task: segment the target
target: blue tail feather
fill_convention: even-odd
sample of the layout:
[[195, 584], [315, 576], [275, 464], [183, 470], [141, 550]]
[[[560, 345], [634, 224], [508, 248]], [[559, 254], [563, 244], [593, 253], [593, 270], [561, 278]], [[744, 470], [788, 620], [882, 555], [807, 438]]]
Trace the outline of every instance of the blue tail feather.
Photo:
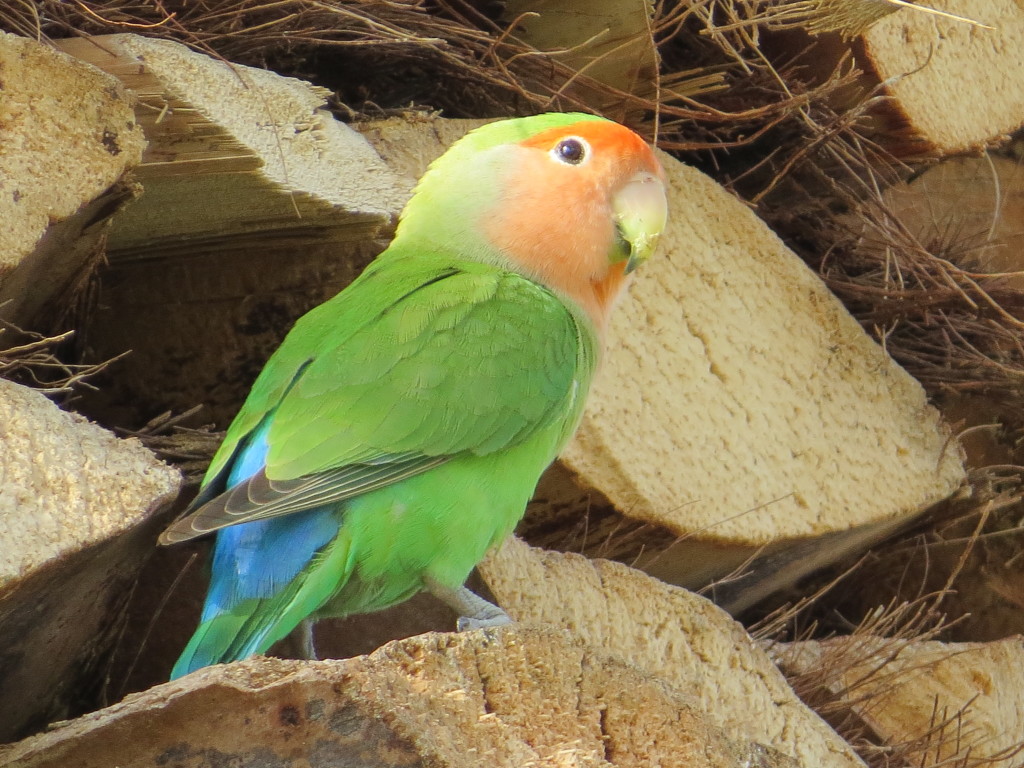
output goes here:
[[[341, 515], [332, 507], [323, 507], [279, 518], [255, 521], [225, 528], [217, 533], [213, 552], [210, 583], [199, 626], [174, 668], [171, 680], [203, 666], [236, 660], [264, 651], [290, 629], [275, 626], [282, 611], [262, 610], [259, 603], [286, 600], [289, 587], [321, 549], [338, 536]], [[228, 476], [228, 488], [244, 481], [264, 467], [268, 448], [266, 438], [269, 419], [258, 427], [235, 458]]]

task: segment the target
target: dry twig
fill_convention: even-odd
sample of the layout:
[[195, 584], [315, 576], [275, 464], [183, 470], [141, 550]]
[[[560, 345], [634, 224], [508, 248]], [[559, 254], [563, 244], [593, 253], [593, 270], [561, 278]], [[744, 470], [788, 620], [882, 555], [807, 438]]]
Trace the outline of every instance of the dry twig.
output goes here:
[[51, 396], [68, 396], [80, 387], [93, 388], [88, 379], [104, 370], [121, 356], [96, 364], [73, 364], [64, 362], [57, 354], [58, 349], [70, 341], [74, 335], [74, 331], [69, 331], [53, 336], [24, 331], [11, 323], [0, 319], [0, 377], [31, 387]]
[[139, 430], [117, 429], [121, 434], [137, 438], [160, 459], [178, 468], [185, 475], [187, 482], [197, 482], [201, 480], [213, 456], [223, 439], [225, 433], [215, 430], [211, 423], [197, 427], [185, 427], [184, 423], [193, 422], [202, 409], [200, 404], [180, 414], [164, 413], [151, 420]]

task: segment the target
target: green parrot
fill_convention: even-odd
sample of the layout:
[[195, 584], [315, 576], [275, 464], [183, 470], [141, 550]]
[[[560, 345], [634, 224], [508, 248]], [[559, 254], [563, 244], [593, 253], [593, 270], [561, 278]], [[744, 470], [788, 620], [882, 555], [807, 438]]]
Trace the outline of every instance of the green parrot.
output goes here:
[[667, 219], [664, 173], [652, 149], [635, 133], [613, 122], [586, 114], [553, 113], [492, 123], [470, 132], [430, 166], [403, 212], [392, 243], [350, 286], [299, 319], [262, 371], [216, 454], [193, 504], [160, 538], [165, 545], [216, 531], [210, 585], [199, 625], [173, 670], [172, 679], [202, 667], [261, 654], [296, 628], [320, 618], [381, 610], [427, 588], [461, 613], [460, 628], [503, 623], [508, 616], [462, 586], [471, 570], [519, 521], [541, 475], [570, 438], [579, 422], [613, 304], [634, 268], [651, 256]]

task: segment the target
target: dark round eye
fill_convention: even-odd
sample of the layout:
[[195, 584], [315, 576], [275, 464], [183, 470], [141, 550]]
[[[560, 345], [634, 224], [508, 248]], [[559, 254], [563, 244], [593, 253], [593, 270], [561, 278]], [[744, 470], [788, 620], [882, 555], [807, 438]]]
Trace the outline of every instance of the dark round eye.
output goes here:
[[553, 155], [560, 161], [569, 165], [579, 165], [586, 157], [588, 148], [585, 142], [581, 139], [574, 137], [569, 137], [559, 141], [552, 151]]

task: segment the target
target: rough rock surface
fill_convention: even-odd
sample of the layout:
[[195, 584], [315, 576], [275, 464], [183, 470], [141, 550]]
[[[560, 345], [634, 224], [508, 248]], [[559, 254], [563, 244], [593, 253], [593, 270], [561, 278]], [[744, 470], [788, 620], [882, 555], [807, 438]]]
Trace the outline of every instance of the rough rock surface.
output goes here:
[[515, 620], [526, 623], [541, 623], [566, 629], [595, 650], [621, 660], [693, 697], [709, 720], [733, 738], [758, 742], [776, 749], [807, 768], [851, 768], [864, 765], [852, 750], [829, 726], [799, 700], [768, 656], [736, 621], [708, 600], [678, 587], [667, 585], [641, 572], [618, 563], [532, 548], [513, 538], [480, 565], [481, 573], [497, 600]]
[[140, 161], [145, 140], [135, 120], [130, 96], [117, 79], [37, 41], [0, 32], [0, 223], [0, 316], [25, 327], [37, 327], [48, 319], [38, 315], [57, 296], [70, 292], [83, 269], [87, 269], [101, 247], [107, 219], [132, 192], [126, 173]]
[[762, 745], [729, 738], [709, 722], [690, 697], [573, 641], [565, 632], [518, 626], [459, 634], [429, 634], [389, 644], [370, 655], [339, 662], [294, 662], [259, 658], [224, 666], [207, 668], [0, 751], [0, 765], [22, 768], [82, 768], [233, 765], [325, 768], [346, 765], [374, 768], [413, 766], [437, 768], [528, 768], [688, 766], [692, 768], [795, 768], [795, 762]]
[[870, 28], [862, 38], [862, 62], [873, 70], [891, 97], [886, 106], [896, 112], [906, 142], [905, 153], [951, 154], [977, 148], [1018, 129], [1024, 122], [1024, 59], [1018, 54], [1024, 45], [1024, 8], [1018, 0], [987, 0], [983, 4], [969, 0], [936, 0], [927, 4], [934, 8], [976, 20], [994, 28], [988, 29], [907, 9], [891, 14]]
[[159, 462], [135, 440], [122, 440], [77, 416], [62, 411], [41, 394], [0, 379], [0, 607], [0, 742], [62, 716], [92, 695], [102, 683], [104, 661], [116, 639], [119, 618], [127, 592], [155, 541], [154, 513], [177, 495], [180, 474]]

